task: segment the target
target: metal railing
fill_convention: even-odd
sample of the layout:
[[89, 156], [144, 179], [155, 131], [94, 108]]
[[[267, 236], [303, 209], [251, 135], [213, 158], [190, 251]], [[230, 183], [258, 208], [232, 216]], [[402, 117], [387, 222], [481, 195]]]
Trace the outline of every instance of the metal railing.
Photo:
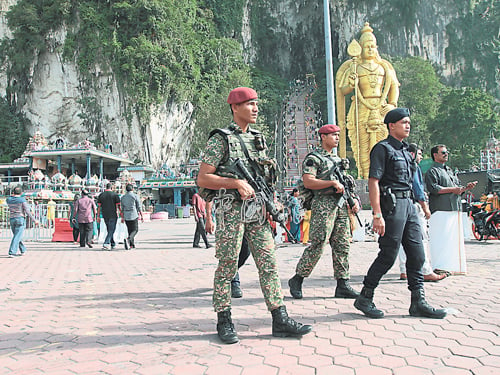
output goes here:
[[[30, 205], [33, 215], [39, 222], [38, 227], [28, 216], [26, 219], [26, 228], [23, 236], [23, 240], [28, 241], [44, 241], [51, 240], [55, 229], [55, 218], [69, 218], [71, 208], [69, 204], [40, 204], [36, 203]], [[0, 206], [0, 239], [9, 239], [12, 237], [12, 233], [10, 229], [10, 218], [8, 205], [4, 204]]]

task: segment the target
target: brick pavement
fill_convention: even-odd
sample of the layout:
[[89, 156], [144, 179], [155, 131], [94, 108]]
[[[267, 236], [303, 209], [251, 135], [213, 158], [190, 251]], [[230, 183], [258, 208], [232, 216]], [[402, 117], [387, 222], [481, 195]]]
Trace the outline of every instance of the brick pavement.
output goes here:
[[[304, 284], [304, 300], [291, 300], [286, 284], [303, 249], [301, 245], [281, 247], [278, 253], [281, 278], [290, 315], [305, 323], [314, 324], [313, 332], [301, 339], [281, 339], [271, 337], [271, 315], [265, 309], [253, 259], [240, 270], [244, 297], [233, 301], [233, 315], [241, 343], [233, 345], [221, 345], [215, 333], [216, 316], [211, 307], [211, 289], [213, 272], [216, 264], [212, 249], [195, 249], [191, 247], [195, 223], [188, 218], [142, 224], [137, 240], [138, 248], [130, 251], [104, 251], [97, 249], [81, 249], [76, 245], [64, 243], [28, 243], [28, 254], [22, 258], [6, 258], [8, 242], [0, 241], [0, 374], [281, 374], [478, 374], [500, 374], [500, 283], [499, 244], [493, 241], [486, 243], [471, 242], [467, 244], [469, 275], [451, 277], [438, 283], [426, 283], [427, 298], [435, 307], [447, 306], [451, 311], [445, 320], [411, 318], [408, 313], [410, 295], [395, 265], [376, 290], [375, 303], [387, 313], [385, 319], [369, 320], [352, 307], [352, 300], [332, 299], [334, 291], [330, 255], [325, 253], [312, 275]], [[353, 244], [351, 261], [352, 283], [359, 291], [363, 276], [377, 252], [376, 242]]]

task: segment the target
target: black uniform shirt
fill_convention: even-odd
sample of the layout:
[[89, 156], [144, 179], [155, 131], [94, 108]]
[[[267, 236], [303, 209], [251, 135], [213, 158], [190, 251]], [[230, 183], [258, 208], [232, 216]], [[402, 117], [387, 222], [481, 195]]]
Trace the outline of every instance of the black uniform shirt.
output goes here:
[[408, 143], [400, 141], [389, 135], [387, 139], [381, 141], [374, 146], [370, 154], [370, 164], [369, 177], [379, 180], [379, 186], [385, 188], [389, 187], [394, 191], [407, 191], [412, 189], [412, 181], [416, 168], [416, 164], [412, 156], [408, 150]]

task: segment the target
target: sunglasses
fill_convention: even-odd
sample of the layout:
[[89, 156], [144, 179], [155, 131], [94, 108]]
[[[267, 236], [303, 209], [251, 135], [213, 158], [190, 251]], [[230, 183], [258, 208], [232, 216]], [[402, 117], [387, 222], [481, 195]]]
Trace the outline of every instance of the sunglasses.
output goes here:
[[441, 151], [441, 154], [446, 155], [450, 154], [449, 153], [449, 151]]

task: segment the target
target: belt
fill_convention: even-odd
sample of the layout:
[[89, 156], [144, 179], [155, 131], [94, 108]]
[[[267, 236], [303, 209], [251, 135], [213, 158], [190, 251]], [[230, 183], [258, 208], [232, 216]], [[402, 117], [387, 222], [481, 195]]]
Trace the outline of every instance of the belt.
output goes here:
[[397, 199], [400, 199], [411, 198], [412, 194], [412, 191], [410, 190], [406, 190], [408, 191], [393, 191], [393, 193]]

